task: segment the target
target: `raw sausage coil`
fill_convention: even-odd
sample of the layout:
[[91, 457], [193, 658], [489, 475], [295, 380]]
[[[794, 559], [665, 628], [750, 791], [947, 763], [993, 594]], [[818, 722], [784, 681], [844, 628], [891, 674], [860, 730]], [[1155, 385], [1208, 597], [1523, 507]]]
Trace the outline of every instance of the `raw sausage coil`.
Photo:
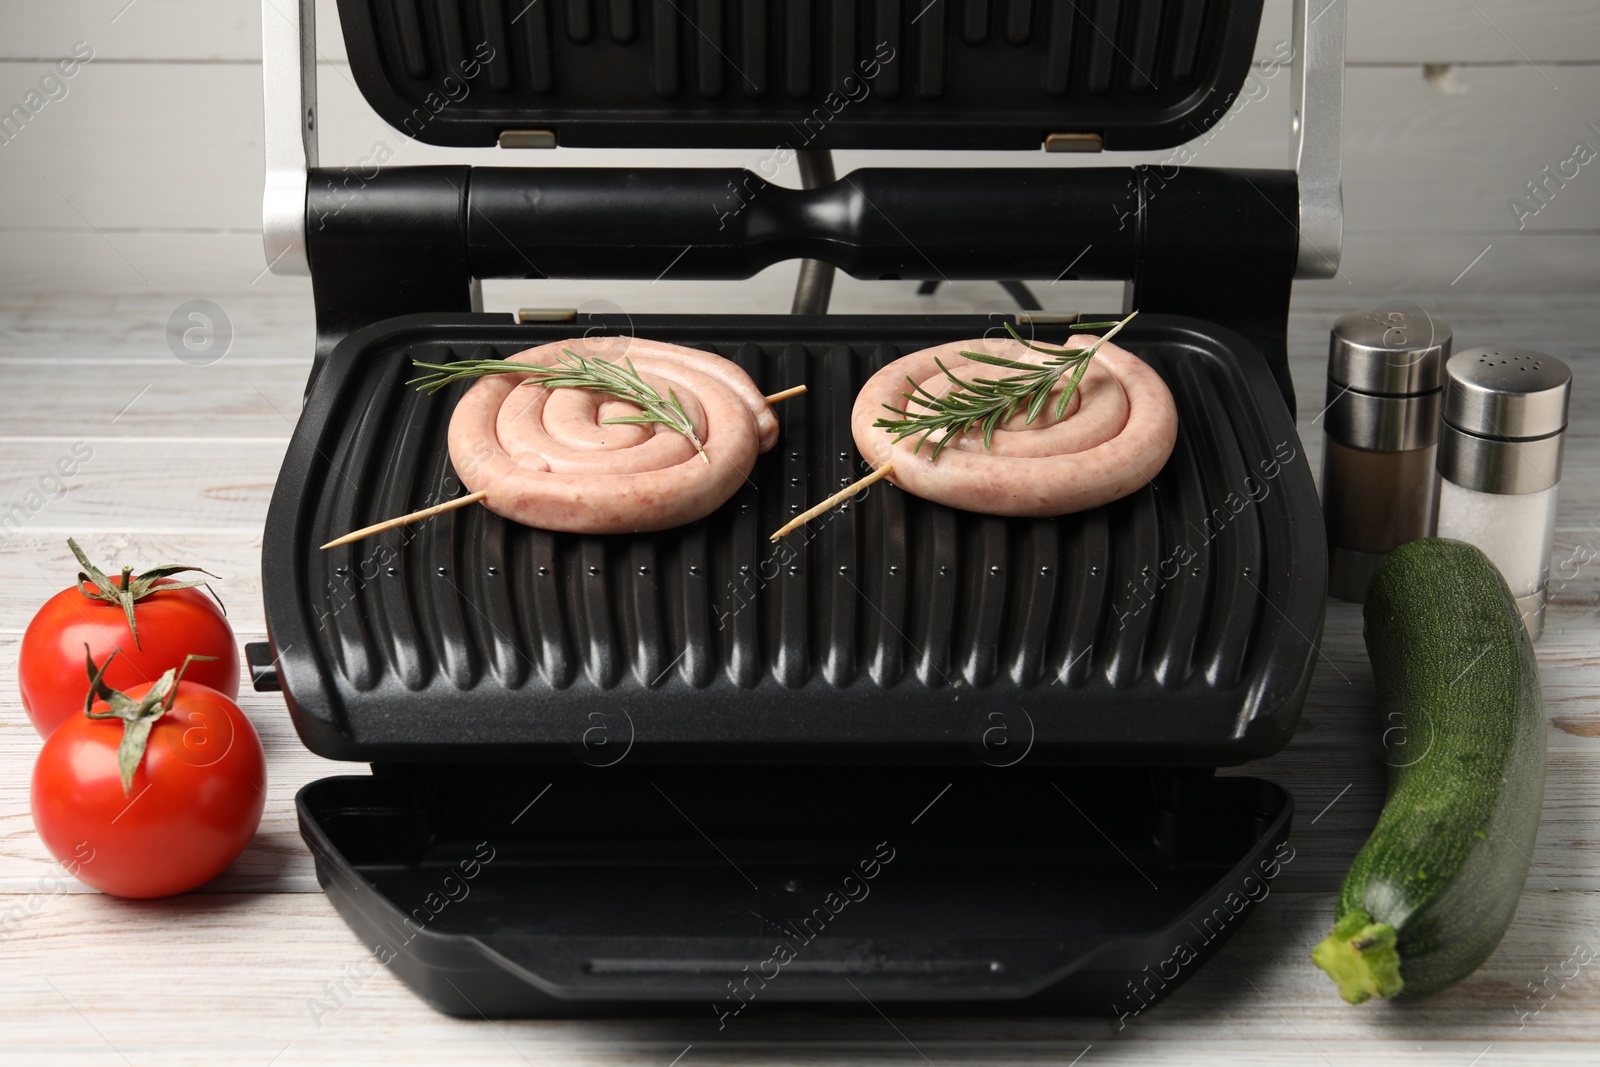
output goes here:
[[[1136, 356], [1108, 341], [1095, 353], [1063, 419], [1053, 420], [1055, 399], [1050, 400], [1030, 427], [1020, 410], [996, 429], [991, 448], [985, 449], [981, 432], [974, 430], [951, 440], [934, 462], [932, 454], [942, 430], [919, 448], [920, 433], [900, 439], [874, 424], [879, 418], [894, 418], [890, 406], [917, 414], [919, 406], [906, 400], [908, 377], [937, 397], [956, 388], [938, 367], [936, 360], [960, 377], [1005, 378], [1008, 372], [961, 356], [963, 349], [1039, 364], [1047, 358], [1012, 340], [974, 339], [921, 350], [894, 361], [872, 376], [858, 395], [852, 414], [853, 436], [863, 457], [875, 468], [892, 463], [891, 481], [917, 496], [963, 510], [995, 515], [1028, 517], [1055, 516], [1089, 509], [1126, 496], [1150, 481], [1166, 462], [1176, 441], [1177, 417], [1173, 398], [1159, 375]], [[1087, 347], [1098, 339], [1090, 335], [1075, 335], [1066, 343], [1069, 348]], [[1056, 386], [1055, 396], [1070, 378], [1069, 371]]]
[[686, 436], [662, 424], [603, 425], [603, 419], [641, 414], [636, 405], [577, 388], [542, 386], [523, 374], [495, 374], [479, 379], [458, 401], [448, 429], [449, 452], [457, 474], [468, 490], [488, 492], [484, 504], [496, 514], [533, 527], [572, 533], [650, 532], [675, 527], [705, 517], [726, 501], [749, 476], [757, 456], [775, 444], [779, 425], [759, 389], [738, 365], [709, 353], [635, 338], [604, 337], [553, 342], [518, 353], [509, 360], [536, 366], [556, 366], [564, 350], [615, 364], [629, 359], [641, 376], [665, 398], [671, 390], [688, 414], [705, 451], [704, 460]]

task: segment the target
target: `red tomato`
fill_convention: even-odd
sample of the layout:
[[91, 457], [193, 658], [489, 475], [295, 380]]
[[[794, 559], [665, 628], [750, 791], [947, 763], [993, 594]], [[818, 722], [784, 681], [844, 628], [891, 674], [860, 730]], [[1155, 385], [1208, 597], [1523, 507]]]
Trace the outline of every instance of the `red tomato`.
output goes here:
[[[156, 591], [137, 601], [134, 608], [138, 631], [136, 644], [121, 606], [86, 596], [76, 586], [59, 592], [46, 602], [27, 627], [21, 644], [19, 679], [23, 706], [38, 733], [46, 737], [71, 716], [82, 717], [88, 685], [85, 669], [85, 644], [98, 664], [120, 648], [104, 679], [112, 688], [125, 691], [157, 680], [165, 670], [179, 667], [188, 654], [216, 657], [214, 661], [191, 663], [184, 679], [207, 685], [232, 699], [238, 696], [241, 664], [232, 630], [214, 601], [200, 588], [160, 590], [173, 580], [161, 579]], [[120, 574], [111, 577], [120, 584]]]
[[[158, 897], [188, 891], [219, 875], [247, 846], [258, 827], [265, 800], [265, 756], [252, 723], [227, 696], [186, 678], [179, 682], [171, 708], [155, 721], [129, 790], [124, 792], [117, 759], [125, 727], [121, 718], [91, 719], [81, 713], [64, 721], [46, 740], [32, 774], [31, 804], [36, 827], [48, 850], [82, 881], [103, 892], [125, 897]], [[136, 701], [152, 687], [140, 684], [126, 694]]]

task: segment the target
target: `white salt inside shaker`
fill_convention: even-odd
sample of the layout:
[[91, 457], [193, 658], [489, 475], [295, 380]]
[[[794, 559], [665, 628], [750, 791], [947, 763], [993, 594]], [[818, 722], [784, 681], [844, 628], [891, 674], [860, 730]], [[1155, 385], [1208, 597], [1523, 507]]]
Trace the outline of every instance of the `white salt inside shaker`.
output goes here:
[[1446, 364], [1442, 422], [1438, 455], [1437, 535], [1474, 543], [1499, 567], [1534, 640], [1542, 634], [1549, 560], [1554, 532], [1572, 373], [1562, 361], [1531, 350], [1499, 347], [1467, 350], [1452, 356]]
[[1529, 494], [1504, 495], [1477, 491], [1446, 481], [1439, 489], [1441, 514], [1449, 515], [1448, 532], [1442, 526], [1438, 535], [1471, 542], [1479, 547], [1495, 562], [1515, 595], [1522, 596], [1541, 589], [1548, 569], [1551, 545], [1546, 531], [1554, 528], [1558, 491], [1556, 486]]

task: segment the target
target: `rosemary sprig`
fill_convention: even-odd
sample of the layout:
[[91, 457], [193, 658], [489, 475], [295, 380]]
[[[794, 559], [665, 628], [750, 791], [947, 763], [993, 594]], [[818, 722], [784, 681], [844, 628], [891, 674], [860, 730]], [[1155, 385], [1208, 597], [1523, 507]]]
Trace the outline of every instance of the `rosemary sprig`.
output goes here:
[[617, 364], [584, 357], [564, 348], [556, 366], [546, 367], [499, 359], [467, 360], [438, 364], [414, 360], [414, 366], [428, 373], [407, 382], [426, 394], [431, 394], [458, 381], [502, 373], [527, 374], [529, 382], [552, 388], [579, 388], [631, 403], [639, 407], [642, 413], [636, 416], [618, 416], [602, 420], [602, 424], [662, 424], [686, 437], [708, 465], [709, 460], [687, 412], [672, 389], [665, 398], [639, 374], [629, 358]]
[[1118, 322], [1078, 323], [1076, 329], [1110, 328], [1106, 334], [1087, 347], [1071, 349], [1045, 347], [1023, 339], [1009, 322], [1005, 326], [1012, 337], [1026, 348], [1053, 357], [1040, 364], [964, 350], [961, 355], [976, 362], [1020, 372], [1006, 377], [962, 379], [936, 359], [938, 367], [956, 388], [937, 397], [908, 377], [909, 392], [902, 393], [908, 409], [914, 404], [926, 410], [915, 412], [884, 405], [899, 418], [879, 418], [874, 425], [887, 430], [898, 439], [921, 434], [913, 450], [918, 451], [936, 433], [942, 433], [933, 446], [932, 459], [936, 460], [947, 444], [976, 426], [982, 429], [985, 450], [991, 448], [994, 431], [1020, 409], [1026, 411], [1026, 423], [1031, 424], [1038, 418], [1059, 380], [1070, 371], [1071, 375], [1055, 402], [1053, 418], [1062, 418], [1095, 353], [1139, 312], [1135, 311]]

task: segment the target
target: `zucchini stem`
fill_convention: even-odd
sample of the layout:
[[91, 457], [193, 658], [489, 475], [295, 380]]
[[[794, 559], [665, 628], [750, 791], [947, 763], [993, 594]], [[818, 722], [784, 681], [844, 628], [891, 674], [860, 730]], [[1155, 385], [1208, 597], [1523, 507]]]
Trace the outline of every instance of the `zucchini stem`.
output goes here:
[[1400, 956], [1396, 946], [1396, 930], [1386, 923], [1373, 923], [1369, 914], [1361, 910], [1355, 910], [1340, 918], [1329, 935], [1311, 951], [1312, 961], [1333, 979], [1342, 998], [1350, 1004], [1360, 1004], [1374, 995], [1385, 998], [1397, 995], [1404, 985], [1400, 972]]

